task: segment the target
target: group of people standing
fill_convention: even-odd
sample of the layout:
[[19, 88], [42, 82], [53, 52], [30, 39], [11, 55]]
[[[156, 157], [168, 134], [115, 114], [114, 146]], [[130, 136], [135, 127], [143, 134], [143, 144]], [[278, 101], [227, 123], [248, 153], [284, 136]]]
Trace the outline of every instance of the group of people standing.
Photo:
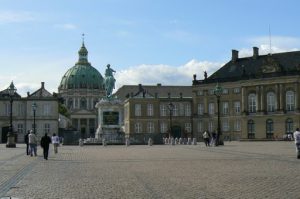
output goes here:
[[203, 138], [206, 146], [213, 146], [217, 143], [215, 143], [216, 141], [217, 135], [214, 131], [211, 135], [209, 132], [205, 131], [203, 134]]
[[[45, 160], [48, 160], [49, 149], [49, 145], [52, 143], [54, 148], [54, 152], [55, 154], [58, 153], [58, 147], [60, 143], [60, 140], [58, 136], [54, 133], [51, 138], [49, 137], [47, 133], [45, 133], [45, 135], [41, 138], [40, 143], [40, 144], [43, 149], [43, 155]], [[25, 136], [26, 150], [26, 154], [31, 156], [37, 156], [37, 151], [38, 139], [33, 130], [29, 130]]]

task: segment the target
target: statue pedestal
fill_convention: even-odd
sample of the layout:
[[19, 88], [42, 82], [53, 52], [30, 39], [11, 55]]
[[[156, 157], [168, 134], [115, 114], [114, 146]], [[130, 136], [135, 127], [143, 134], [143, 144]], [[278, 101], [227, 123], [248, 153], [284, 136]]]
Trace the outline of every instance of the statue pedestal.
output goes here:
[[98, 108], [98, 127], [95, 136], [96, 139], [101, 140], [105, 139], [105, 140], [108, 144], [119, 143], [123, 142], [124, 137], [123, 136], [124, 132], [123, 115], [124, 111], [123, 110], [123, 105], [119, 99], [115, 98], [103, 98], [96, 104], [96, 108]]
[[15, 148], [16, 146], [15, 140], [15, 136], [14, 133], [9, 132], [7, 135], [7, 142], [6, 147], [9, 148]]

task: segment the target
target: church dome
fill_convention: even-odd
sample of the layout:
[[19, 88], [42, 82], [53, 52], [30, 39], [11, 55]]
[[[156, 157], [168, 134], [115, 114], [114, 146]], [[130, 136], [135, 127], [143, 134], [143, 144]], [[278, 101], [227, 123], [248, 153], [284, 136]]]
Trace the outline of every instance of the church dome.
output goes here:
[[61, 80], [59, 87], [59, 91], [61, 89], [103, 89], [103, 78], [99, 71], [95, 68], [89, 63], [87, 58], [88, 52], [83, 42], [82, 45], [79, 51], [78, 50], [79, 58], [79, 59], [77, 63], [65, 73]]

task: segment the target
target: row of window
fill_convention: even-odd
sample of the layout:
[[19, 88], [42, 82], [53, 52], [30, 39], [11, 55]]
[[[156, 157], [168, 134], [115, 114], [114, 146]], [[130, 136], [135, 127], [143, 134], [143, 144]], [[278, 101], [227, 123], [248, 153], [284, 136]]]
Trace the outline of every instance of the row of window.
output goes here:
[[[285, 106], [285, 110], [288, 111], [294, 111], [295, 109], [295, 95], [294, 91], [287, 91], [286, 93]], [[267, 96], [267, 112], [276, 112], [277, 102], [276, 96], [274, 92], [268, 92], [266, 96]], [[248, 95], [248, 109], [249, 113], [255, 113], [257, 110], [257, 97], [255, 93], [252, 93]], [[229, 102], [221, 102], [221, 108], [220, 112], [224, 115], [228, 115], [229, 113]], [[240, 101], [234, 101], [233, 104], [233, 113], [237, 115], [241, 113], [241, 105]], [[212, 102], [208, 104], [208, 112], [210, 115], [214, 115], [216, 113], [215, 108], [215, 102]], [[199, 116], [204, 114], [204, 104], [199, 102], [197, 110]]]
[[[273, 135], [274, 131], [274, 123], [272, 119], [267, 119], [266, 122], [266, 130], [267, 136], [268, 134]], [[292, 119], [290, 118], [288, 118], [285, 122], [285, 127], [286, 133], [293, 133], [294, 129], [293, 128], [294, 124]], [[255, 122], [253, 120], [249, 120], [248, 123], [248, 134], [255, 134]]]
[[[138, 122], [137, 121], [134, 125], [134, 132], [137, 133], [141, 133], [145, 132], [143, 128], [143, 127], [142, 123]], [[146, 133], [155, 133], [155, 127], [154, 122], [148, 122], [146, 125]], [[165, 122], [161, 122], [160, 125], [160, 133], [167, 133], [170, 128], [170, 126]], [[191, 123], [185, 123], [185, 126], [184, 130], [189, 133], [192, 132], [192, 127]]]
[[[173, 116], [191, 116], [191, 104], [176, 103], [175, 102], [171, 108], [168, 104], [160, 104], [160, 116], [169, 116], [170, 114]], [[153, 104], [147, 104], [146, 107], [146, 115], [149, 116], [154, 116], [154, 109]], [[135, 104], [135, 116], [142, 116], [142, 105], [140, 104]]]
[[[217, 127], [217, 123], [216, 125], [215, 121], [211, 120], [212, 121], [209, 121], [206, 128], [205, 129], [204, 122], [202, 121], [198, 121], [197, 126], [197, 132], [203, 132], [207, 130], [210, 132], [216, 131]], [[222, 119], [221, 124], [221, 129], [223, 132], [227, 132], [230, 131], [231, 127], [230, 128], [229, 120], [227, 119]], [[233, 123], [233, 131], [241, 131], [241, 121], [240, 119], [236, 119]]]
[[[43, 104], [41, 108], [38, 104], [36, 111], [36, 116], [40, 115], [44, 116], [48, 116], [52, 114], [51, 113], [52, 108], [51, 104]], [[22, 104], [18, 103], [16, 105], [15, 103], [16, 109], [14, 106], [13, 109], [13, 115], [20, 116], [25, 116], [25, 110], [26, 112], [25, 105], [26, 104]], [[3, 110], [1, 115], [4, 116], [9, 116], [11, 112], [11, 108], [10, 103], [4, 103]], [[29, 111], [29, 115], [32, 116], [33, 116], [33, 111], [31, 108]], [[31, 105], [30, 107], [32, 107]]]
[[67, 101], [67, 106], [69, 109], [73, 109], [77, 108], [82, 109], [94, 109], [95, 105], [97, 104], [98, 100], [97, 98], [93, 99], [80, 98], [79, 100], [73, 100], [73, 98], [69, 98]]
[[[295, 92], [293, 91], [287, 91], [285, 95], [285, 110], [288, 111], [294, 111], [295, 109]], [[272, 112], [276, 111], [277, 103], [277, 98], [275, 93], [271, 91], [272, 92], [268, 92], [266, 96], [267, 98], [267, 110], [268, 112]], [[257, 109], [257, 95], [254, 93], [252, 93], [248, 95], [248, 111], [251, 113], [255, 113]]]
[[[223, 88], [222, 91], [222, 95], [224, 95], [229, 94], [229, 90], [231, 89]], [[239, 94], [240, 92], [240, 88], [233, 88], [232, 91], [234, 94]], [[202, 96], [204, 95], [204, 91], [203, 90], [199, 90], [197, 93], [198, 96]], [[215, 89], [211, 89], [208, 91], [209, 95], [214, 95]]]
[[[50, 133], [50, 125], [49, 123], [45, 123], [40, 126], [42, 127], [40, 127], [36, 124], [35, 123], [36, 129], [40, 128], [43, 129], [43, 133]], [[17, 124], [17, 132], [19, 133], [23, 133], [21, 134], [25, 133], [24, 124]], [[34, 125], [32, 122], [31, 129], [34, 129]]]

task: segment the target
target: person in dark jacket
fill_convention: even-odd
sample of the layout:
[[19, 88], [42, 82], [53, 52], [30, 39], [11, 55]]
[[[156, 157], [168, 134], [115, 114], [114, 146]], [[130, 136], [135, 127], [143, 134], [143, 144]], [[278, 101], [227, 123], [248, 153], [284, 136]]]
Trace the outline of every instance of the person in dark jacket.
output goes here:
[[29, 155], [30, 155], [29, 146], [29, 136], [30, 132], [29, 129], [26, 135], [25, 135], [24, 139], [26, 146], [26, 154]]
[[46, 132], [45, 134], [41, 139], [41, 146], [43, 149], [43, 153], [45, 161], [46, 160], [48, 160], [49, 144], [51, 143], [51, 139], [47, 134]]

